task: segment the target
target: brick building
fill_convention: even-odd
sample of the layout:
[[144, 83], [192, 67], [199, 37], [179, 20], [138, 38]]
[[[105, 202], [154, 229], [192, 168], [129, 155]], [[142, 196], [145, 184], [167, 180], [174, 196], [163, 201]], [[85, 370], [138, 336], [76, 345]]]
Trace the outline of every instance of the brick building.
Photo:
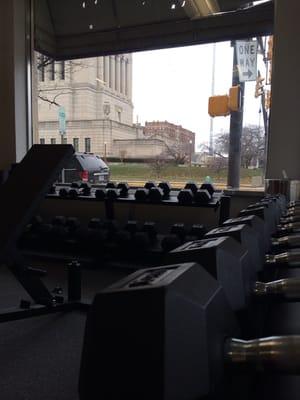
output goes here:
[[154, 121], [152, 122], [146, 122], [143, 131], [145, 138], [158, 139], [162, 140], [166, 143], [167, 147], [174, 148], [183, 153], [189, 156], [194, 153], [195, 145], [195, 133], [184, 128], [180, 125], [176, 125], [171, 123], [167, 121]]

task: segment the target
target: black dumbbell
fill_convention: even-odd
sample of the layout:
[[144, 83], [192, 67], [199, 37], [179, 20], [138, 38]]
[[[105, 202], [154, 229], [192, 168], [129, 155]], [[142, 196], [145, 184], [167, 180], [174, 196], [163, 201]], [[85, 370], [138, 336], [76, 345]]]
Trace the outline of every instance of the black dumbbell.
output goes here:
[[103, 227], [103, 223], [102, 223], [101, 219], [97, 218], [91, 218], [88, 224], [88, 228], [93, 229], [101, 229]]
[[56, 186], [55, 185], [51, 185], [48, 191], [48, 194], [52, 194], [50, 195], [56, 194]]
[[168, 252], [178, 247], [182, 244], [182, 242], [178, 236], [179, 235], [174, 234], [170, 234], [163, 237], [161, 241], [161, 247], [164, 252]]
[[184, 188], [184, 189], [189, 190], [191, 190], [194, 196], [199, 189], [198, 185], [194, 182], [192, 181], [188, 181], [190, 182], [187, 182]]
[[249, 255], [251, 259], [251, 264], [253, 268], [253, 273], [258, 271], [262, 271], [264, 264], [264, 258], [262, 258], [261, 253], [259, 249], [259, 240], [252, 228], [245, 224], [238, 224], [240, 225], [225, 226], [214, 229], [208, 232], [205, 236], [209, 238], [227, 236], [231, 236], [239, 242], [246, 248], [248, 249]]
[[[185, 263], [141, 270], [127, 277], [96, 295], [88, 315], [81, 362], [79, 385], [80, 400], [103, 397], [114, 399], [129, 398], [133, 400], [147, 399], [200, 399], [207, 396], [215, 398], [230, 398], [230, 389], [226, 384], [226, 376], [232, 376], [246, 370], [248, 374], [269, 373], [300, 374], [300, 336], [281, 336], [244, 341], [240, 339], [240, 330], [234, 314], [229, 305], [222, 287], [215, 279], [196, 263]], [[250, 389], [243, 384], [243, 391]], [[132, 376], [136, 378], [132, 385]]]
[[66, 224], [66, 217], [64, 216], [55, 216], [52, 220], [52, 224], [55, 226], [65, 226]]
[[77, 230], [80, 226], [80, 222], [78, 218], [76, 217], [68, 217], [65, 224], [69, 231], [73, 232]]
[[109, 200], [117, 200], [120, 194], [120, 193], [119, 189], [112, 188], [108, 188], [106, 191], [106, 198]]
[[125, 249], [125, 251], [131, 250], [131, 241], [132, 237], [129, 231], [125, 230], [120, 230], [115, 233], [114, 240], [116, 242], [117, 246], [123, 249]]
[[80, 195], [83, 196], [90, 196], [91, 194], [91, 187], [89, 186], [84, 186], [86, 187], [82, 187], [80, 190]]
[[39, 227], [43, 224], [43, 220], [41, 216], [40, 215], [36, 215], [31, 219], [30, 224], [30, 231], [34, 232], [39, 230]]
[[119, 227], [118, 223], [114, 220], [107, 220], [103, 222], [103, 228], [106, 232], [106, 238], [109, 240], [113, 240], [116, 233], [120, 230]]
[[244, 217], [238, 217], [229, 219], [223, 222], [222, 226], [228, 226], [244, 224], [247, 225], [253, 229], [255, 235], [257, 235], [260, 252], [262, 260], [264, 261], [265, 253], [269, 251], [270, 247], [270, 241], [271, 239], [269, 235], [267, 235], [265, 228], [264, 223], [262, 219], [255, 215], [249, 215]]
[[75, 182], [77, 181], [71, 183], [71, 188], [74, 188], [79, 189], [81, 186], [81, 182]]
[[248, 306], [256, 280], [256, 276], [252, 274], [251, 264], [248, 255], [247, 250], [231, 237], [219, 237], [199, 240], [183, 244], [169, 252], [166, 256], [166, 263], [172, 264], [186, 262], [196, 262], [200, 264], [223, 286], [225, 293], [232, 308], [234, 311], [244, 309]]
[[185, 238], [187, 233], [186, 230], [185, 225], [182, 223], [176, 223], [171, 226], [170, 233], [173, 234], [177, 235], [181, 241], [182, 242], [183, 242]]
[[221, 237], [219, 238], [205, 239], [186, 243], [171, 251], [166, 257], [166, 263], [197, 262], [209, 272], [222, 286], [229, 302], [233, 310], [245, 309], [249, 305], [250, 301], [262, 296], [273, 299], [277, 296], [277, 300], [293, 299], [300, 298], [300, 279], [286, 279], [264, 283], [257, 281], [247, 261], [247, 250], [230, 237]]
[[132, 240], [134, 248], [136, 252], [142, 252], [150, 248], [151, 244], [151, 241], [148, 234], [145, 232], [135, 232], [132, 236]]
[[126, 224], [124, 229], [130, 233], [132, 235], [138, 231], [138, 222], [133, 220], [129, 220]]
[[67, 198], [69, 195], [69, 189], [65, 188], [61, 188], [59, 191], [59, 197], [63, 198]]
[[129, 190], [130, 188], [127, 182], [120, 182], [119, 184], [118, 182], [117, 188], [120, 192], [119, 193], [119, 197], [124, 198], [128, 197]]
[[195, 237], [197, 239], [202, 239], [207, 232], [207, 231], [206, 227], [202, 224], [193, 224], [189, 232], [189, 236]]
[[157, 231], [155, 222], [152, 222], [148, 221], [144, 223], [142, 229], [143, 232], [146, 232], [151, 242], [154, 243], [157, 239]]
[[177, 198], [179, 203], [184, 205], [188, 205], [192, 203], [193, 203], [194, 199], [194, 195], [191, 189], [184, 189], [179, 191]]
[[145, 188], [140, 188], [135, 191], [135, 200], [139, 202], [146, 202], [148, 200], [149, 190]]
[[203, 205], [207, 204], [211, 201], [212, 197], [209, 192], [205, 189], [200, 189], [195, 193], [194, 198], [195, 203], [200, 204], [198, 205]]
[[171, 186], [169, 182], [163, 181], [158, 184], [158, 187], [163, 190], [164, 197], [165, 199], [169, 198], [172, 188], [171, 190]]
[[98, 200], [104, 200], [106, 197], [106, 190], [104, 189], [96, 189], [95, 194], [95, 198]]
[[105, 189], [116, 189], [117, 187], [117, 183], [112, 181], [109, 182], [108, 181], [105, 187], [107, 188]]
[[152, 181], [149, 181], [145, 183], [144, 188], [150, 190], [151, 188], [155, 188], [157, 187], [156, 183]]
[[213, 195], [215, 192], [216, 191], [214, 187], [211, 183], [203, 183], [200, 187], [201, 190], [207, 190], [209, 192], [210, 196], [214, 196]]
[[151, 203], [158, 203], [162, 201], [164, 197], [164, 194], [162, 189], [158, 187], [153, 187], [149, 189], [149, 191], [148, 198]]
[[88, 182], [80, 182], [80, 189], [91, 189], [91, 184]]
[[71, 199], [74, 199], [78, 198], [79, 194], [80, 194], [79, 189], [75, 189], [73, 188], [69, 190], [68, 195]]

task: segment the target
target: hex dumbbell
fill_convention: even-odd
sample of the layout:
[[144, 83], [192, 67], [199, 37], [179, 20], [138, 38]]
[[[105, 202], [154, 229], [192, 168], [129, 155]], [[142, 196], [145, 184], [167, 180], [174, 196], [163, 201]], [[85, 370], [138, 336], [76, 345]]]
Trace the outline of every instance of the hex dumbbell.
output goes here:
[[241, 341], [239, 328], [234, 315], [227, 301], [221, 285], [199, 265], [194, 263], [185, 263], [143, 270], [133, 274], [100, 293], [94, 299], [87, 321], [81, 363], [79, 386], [80, 399], [107, 398], [114, 400], [125, 398], [150, 400], [199, 399], [208, 395], [225, 394], [226, 375], [234, 376], [236, 371], [246, 367], [254, 373], [271, 373], [300, 374], [300, 336], [284, 336], [263, 338], [247, 341]]

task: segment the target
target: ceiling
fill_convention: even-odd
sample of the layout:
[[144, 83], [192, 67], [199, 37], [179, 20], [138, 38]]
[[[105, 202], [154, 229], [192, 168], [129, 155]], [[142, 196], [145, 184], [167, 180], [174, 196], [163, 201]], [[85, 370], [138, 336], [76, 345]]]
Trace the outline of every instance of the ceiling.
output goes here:
[[250, 35], [268, 33], [272, 30], [273, 18], [273, 2], [269, 2], [254, 6], [246, 0], [35, 0], [35, 46], [37, 50], [58, 59], [63, 59], [105, 55], [117, 53], [186, 45], [200, 43], [204, 43], [237, 37], [245, 37]]

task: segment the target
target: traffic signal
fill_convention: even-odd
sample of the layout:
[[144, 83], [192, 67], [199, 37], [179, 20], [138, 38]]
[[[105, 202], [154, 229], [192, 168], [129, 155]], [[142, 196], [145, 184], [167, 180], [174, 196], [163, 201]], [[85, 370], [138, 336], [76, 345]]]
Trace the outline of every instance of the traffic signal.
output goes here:
[[264, 91], [264, 88], [263, 81], [266, 79], [260, 76], [259, 75], [256, 79], [255, 96], [255, 98], [257, 98], [262, 95]]
[[241, 104], [241, 92], [240, 85], [238, 85], [231, 87], [229, 90], [229, 99], [228, 106], [231, 112], [232, 111], [239, 111]]
[[223, 95], [219, 96], [212, 96], [209, 98], [208, 111], [208, 112], [211, 117], [222, 116], [226, 116], [230, 114], [230, 110], [228, 105], [229, 103], [229, 96], [227, 95]]

